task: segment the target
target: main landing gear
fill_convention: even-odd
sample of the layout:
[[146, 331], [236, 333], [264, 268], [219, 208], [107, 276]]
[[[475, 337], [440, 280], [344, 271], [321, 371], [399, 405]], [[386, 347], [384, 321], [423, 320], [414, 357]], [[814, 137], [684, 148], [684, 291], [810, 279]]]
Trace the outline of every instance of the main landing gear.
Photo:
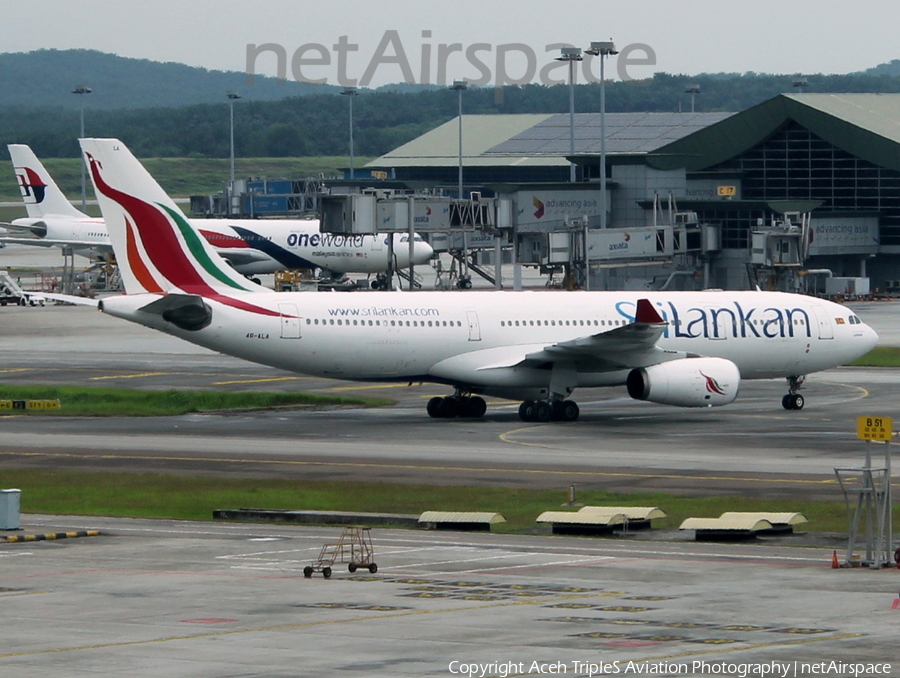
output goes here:
[[433, 418], [480, 418], [486, 413], [486, 401], [479, 396], [469, 396], [458, 393], [452, 396], [440, 397], [432, 397], [427, 404], [427, 413]]
[[519, 406], [519, 416], [522, 421], [533, 422], [564, 421], [568, 422], [577, 420], [580, 413], [579, 407], [574, 401], [568, 400], [538, 401], [526, 400]]
[[[451, 396], [430, 398], [427, 405], [427, 413], [433, 418], [469, 418], [474, 419], [483, 417], [486, 411], [486, 401], [479, 396], [466, 395], [460, 391]], [[572, 400], [542, 400], [538, 401], [526, 400], [519, 406], [519, 416], [525, 422], [574, 421], [578, 419], [580, 412], [578, 405]]]
[[805, 402], [804, 397], [797, 392], [802, 388], [805, 379], [805, 375], [803, 376], [792, 376], [787, 378], [789, 389], [789, 393], [782, 398], [782, 407], [787, 410], [799, 410], [803, 409]]

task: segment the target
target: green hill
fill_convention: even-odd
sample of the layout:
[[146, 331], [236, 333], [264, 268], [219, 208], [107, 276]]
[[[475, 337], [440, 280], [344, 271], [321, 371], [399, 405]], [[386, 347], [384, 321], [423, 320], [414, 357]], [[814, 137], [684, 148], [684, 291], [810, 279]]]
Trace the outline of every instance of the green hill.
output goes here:
[[181, 107], [195, 104], [224, 102], [228, 91], [238, 92], [246, 101], [262, 101], [329, 91], [340, 91], [337, 87], [305, 85], [290, 80], [283, 82], [271, 77], [254, 76], [254, 85], [247, 85], [245, 73], [217, 71], [177, 63], [128, 58], [93, 50], [79, 49], [61, 50], [45, 49], [24, 53], [0, 53], [0, 88], [3, 106], [48, 107], [70, 109], [80, 109], [80, 97], [71, 93], [76, 86], [85, 85], [94, 90], [85, 98], [85, 108], [93, 110], [132, 109], [156, 107]]
[[[7, 158], [6, 143], [28, 143], [41, 158], [78, 157], [79, 106], [84, 98], [86, 135], [121, 138], [139, 157], [191, 157], [226, 158], [229, 154], [229, 111], [224, 92], [235, 89], [244, 97], [234, 104], [236, 154], [240, 157], [297, 157], [340, 156], [348, 153], [348, 102], [335, 87], [281, 84], [275, 78], [259, 78], [252, 88], [242, 86], [245, 74], [219, 72], [177, 64], [130, 59], [88, 50], [44, 50], [21, 54], [0, 54], [0, 160]], [[747, 73], [680, 75], [661, 73], [641, 82], [611, 82], [606, 89], [608, 112], [690, 110], [691, 95], [684, 93], [687, 85], [699, 85], [696, 111], [741, 111], [793, 88], [793, 75]], [[396, 87], [362, 90], [354, 103], [355, 153], [361, 156], [379, 156], [457, 115], [457, 94], [447, 88]], [[532, 84], [502, 88], [472, 87], [463, 94], [464, 113], [560, 113], [568, 111], [569, 87]], [[806, 92], [900, 92], [899, 60], [863, 72], [844, 75], [806, 74]], [[577, 112], [599, 111], [600, 87], [593, 84], [576, 86], [575, 99]], [[71, 95], [71, 89], [82, 82], [95, 90], [85, 97]]]

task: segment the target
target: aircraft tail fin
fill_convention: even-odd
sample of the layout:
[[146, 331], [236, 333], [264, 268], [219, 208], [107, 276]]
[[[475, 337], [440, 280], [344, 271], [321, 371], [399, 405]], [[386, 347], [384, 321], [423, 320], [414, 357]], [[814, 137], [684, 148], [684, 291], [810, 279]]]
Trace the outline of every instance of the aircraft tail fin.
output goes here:
[[29, 218], [41, 218], [48, 215], [61, 215], [84, 219], [87, 215], [75, 208], [67, 199], [29, 146], [21, 144], [9, 144], [8, 147], [17, 181]]
[[270, 291], [249, 281], [228, 265], [190, 223], [180, 209], [123, 143], [116, 139], [82, 139], [81, 144], [120, 270], [127, 294], [150, 293], [164, 294], [181, 293], [210, 297], [246, 292], [265, 292]]

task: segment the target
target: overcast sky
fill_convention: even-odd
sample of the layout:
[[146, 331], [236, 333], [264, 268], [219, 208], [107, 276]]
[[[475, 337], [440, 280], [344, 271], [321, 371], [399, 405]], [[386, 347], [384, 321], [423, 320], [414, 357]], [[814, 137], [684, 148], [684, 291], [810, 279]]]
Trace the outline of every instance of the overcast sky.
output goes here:
[[[90, 48], [130, 57], [179, 62], [211, 69], [246, 71], [248, 44], [276, 43], [285, 49], [288, 78], [295, 77], [290, 60], [302, 45], [317, 44], [298, 55], [300, 77], [344, 84], [339, 78], [362, 80], [369, 70], [369, 85], [376, 86], [405, 79], [396, 47], [400, 47], [415, 81], [437, 82], [440, 45], [460, 44], [460, 49], [444, 53], [444, 80], [483, 78], [488, 71], [492, 85], [501, 69], [512, 79], [525, 77], [530, 50], [538, 69], [532, 81], [540, 81], [540, 70], [559, 54], [557, 43], [586, 47], [593, 41], [613, 39], [618, 49], [633, 46], [631, 58], [655, 60], [655, 65], [633, 65], [627, 70], [629, 77], [647, 77], [656, 71], [690, 74], [703, 72], [844, 73], [865, 69], [900, 57], [897, 0], [862, 0], [852, 3], [829, 0], [567, 0], [450, 0], [446, 2], [349, 0], [322, 1], [136, 0], [0, 0], [0, 52], [18, 52], [46, 48]], [[276, 57], [268, 52], [256, 60], [256, 72], [276, 76]], [[339, 73], [340, 37], [351, 47], [343, 52], [343, 73]], [[499, 46], [514, 43], [519, 46], [506, 48], [503, 66], [497, 63]], [[617, 71], [611, 63], [608, 73], [614, 77]]]

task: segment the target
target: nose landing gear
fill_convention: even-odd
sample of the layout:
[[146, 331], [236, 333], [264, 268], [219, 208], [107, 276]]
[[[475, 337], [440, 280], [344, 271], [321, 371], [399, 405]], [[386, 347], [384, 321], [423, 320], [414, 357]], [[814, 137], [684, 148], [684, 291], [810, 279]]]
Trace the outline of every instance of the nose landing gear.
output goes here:
[[797, 392], [802, 388], [805, 379], [805, 375], [803, 376], [792, 376], [787, 378], [788, 381], [789, 393], [782, 398], [782, 405], [785, 410], [799, 410], [803, 409], [805, 402], [804, 397]]

